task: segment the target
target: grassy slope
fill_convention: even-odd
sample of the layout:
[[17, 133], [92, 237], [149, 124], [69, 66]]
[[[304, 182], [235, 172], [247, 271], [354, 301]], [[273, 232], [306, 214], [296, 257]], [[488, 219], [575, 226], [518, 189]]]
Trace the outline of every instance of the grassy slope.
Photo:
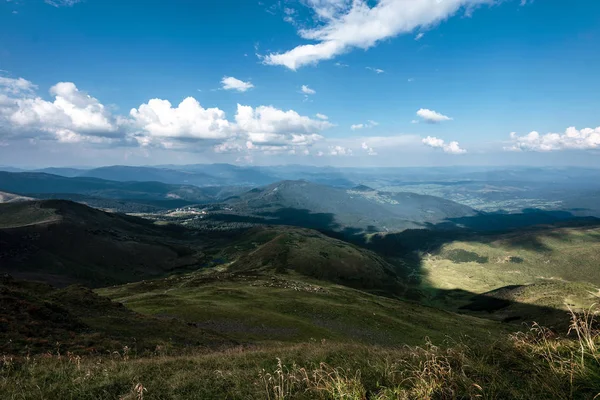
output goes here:
[[[464, 306], [471, 302], [470, 293], [481, 294], [492, 298], [565, 310], [567, 304], [579, 309], [585, 308], [598, 301], [600, 282], [600, 227], [580, 227], [576, 228], [550, 228], [525, 231], [467, 241], [455, 241], [444, 245], [437, 251], [424, 255], [422, 265], [423, 287], [446, 290], [467, 291], [454, 297], [448, 295], [443, 302], [452, 306]], [[504, 318], [520, 313], [525, 316], [536, 318], [530, 311], [524, 311], [522, 304], [511, 304], [509, 308], [497, 314], [497, 318]], [[481, 306], [482, 296], [475, 301]]]
[[[517, 284], [528, 284], [544, 280], [585, 281], [600, 286], [600, 228], [596, 227], [584, 228], [566, 228], [514, 233], [498, 237], [491, 241], [482, 238], [482, 241], [458, 241], [444, 245], [441, 250], [425, 258], [424, 271], [433, 286], [446, 289], [460, 288], [478, 293], [496, 289], [503, 286]], [[484, 263], [452, 261], [451, 250], [465, 250], [487, 259]]]
[[240, 341], [265, 342], [281, 341], [286, 342], [299, 342], [322, 339], [394, 345], [413, 344], [421, 342], [425, 336], [442, 338], [446, 332], [457, 331], [466, 325], [472, 326], [471, 333], [487, 338], [489, 330], [497, 333], [504, 329], [500, 325], [471, 317], [461, 316], [412, 303], [377, 296], [349, 288], [321, 281], [312, 281], [293, 273], [283, 274], [239, 273], [215, 272], [196, 273], [159, 280], [131, 284], [97, 290], [101, 294], [107, 296], [142, 314], [176, 317], [198, 326], [210, 329]]
[[600, 391], [600, 366], [598, 353], [585, 353], [585, 367], [568, 357], [569, 352], [576, 351], [576, 342], [566, 342], [552, 339], [547, 342], [551, 346], [539, 347], [535, 336], [504, 338], [494, 343], [466, 343], [462, 341], [447, 343], [440, 348], [427, 343], [420, 347], [386, 348], [353, 344], [319, 343], [275, 347], [234, 348], [223, 351], [174, 356], [158, 352], [154, 357], [137, 358], [119, 353], [106, 357], [61, 357], [56, 355], [26, 360], [0, 359], [0, 390], [6, 399], [44, 398], [111, 399], [333, 399], [360, 400], [437, 399], [593, 399]]
[[5, 203], [0, 206], [0, 229], [7, 228], [12, 228], [57, 221], [61, 219], [54, 209], [40, 207], [40, 202], [16, 202], [14, 203]]
[[62, 286], [74, 283], [81, 283], [94, 287], [139, 280], [144, 278], [162, 276], [173, 271], [197, 266], [203, 258], [202, 249], [205, 243], [202, 238], [186, 236], [184, 229], [175, 227], [159, 227], [146, 220], [98, 211], [80, 204], [64, 201], [47, 200], [12, 204], [0, 204], [0, 271], [25, 279], [40, 280]]
[[63, 289], [57, 289], [45, 284], [22, 281], [4, 277], [0, 279], [0, 354], [36, 354], [47, 351], [77, 352], [81, 354], [97, 353], [101, 354], [107, 351], [121, 350], [125, 345], [139, 352], [154, 350], [157, 345], [190, 346], [217, 346], [232, 343], [222, 337], [173, 319], [161, 319], [140, 315], [81, 286], [73, 286]]
[[403, 286], [394, 272], [394, 267], [373, 252], [359, 248], [346, 242], [331, 238], [312, 230], [286, 227], [254, 228], [245, 233], [229, 247], [242, 252], [237, 255], [235, 262], [229, 267], [231, 271], [271, 271], [282, 272], [292, 270], [309, 277], [341, 284], [359, 289], [390, 294], [402, 292]]

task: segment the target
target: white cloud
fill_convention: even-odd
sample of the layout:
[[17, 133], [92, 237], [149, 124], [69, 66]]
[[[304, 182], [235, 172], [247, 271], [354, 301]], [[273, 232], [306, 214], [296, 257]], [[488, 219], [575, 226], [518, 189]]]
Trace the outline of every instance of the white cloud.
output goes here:
[[15, 95], [21, 93], [30, 93], [34, 92], [37, 88], [33, 83], [25, 79], [21, 78], [14, 79], [0, 76], [0, 93], [4, 93], [11, 94]]
[[285, 111], [269, 106], [262, 106], [255, 108], [238, 104], [237, 113], [235, 118], [238, 130], [247, 137], [247, 149], [252, 150], [259, 150], [267, 152], [286, 151], [298, 148], [306, 148], [324, 139], [318, 132], [333, 126], [330, 122], [320, 119], [318, 120], [303, 116], [292, 110]]
[[334, 156], [352, 156], [354, 152], [350, 149], [345, 147], [339, 146], [331, 146], [329, 149], [329, 155]]
[[366, 123], [363, 123], [351, 125], [351, 130], [355, 130], [366, 129], [372, 128], [380, 124], [376, 121], [370, 120]]
[[594, 128], [587, 128], [579, 130], [574, 127], [570, 127], [563, 133], [549, 133], [542, 135], [535, 131], [523, 136], [519, 136], [514, 132], [510, 134], [512, 145], [504, 148], [505, 150], [516, 151], [540, 151], [544, 152], [548, 151], [571, 150], [587, 150], [600, 148], [600, 127]]
[[282, 53], [272, 53], [263, 58], [264, 63], [270, 65], [281, 65], [293, 70], [303, 66], [334, 58], [356, 48], [367, 49], [374, 46], [381, 41], [405, 33], [409, 33], [420, 27], [429, 27], [442, 21], [457, 13], [462, 7], [471, 8], [484, 3], [493, 3], [493, 0], [379, 0], [375, 6], [370, 6], [368, 0], [306, 0], [307, 5], [311, 7], [317, 18], [323, 22], [313, 29], [301, 29], [297, 32], [303, 39], [318, 42], [311, 44], [304, 44]]
[[435, 148], [440, 148], [445, 152], [451, 154], [463, 154], [467, 152], [466, 150], [461, 148], [458, 142], [454, 141], [447, 143], [442, 139], [434, 137], [428, 136], [426, 138], [422, 139], [422, 143], [430, 147]]
[[34, 94], [35, 85], [24, 79], [4, 79], [0, 82], [0, 124], [9, 127], [9, 131], [3, 134], [20, 135], [48, 136], [62, 142], [76, 142], [87, 141], [95, 143], [104, 143], [114, 141], [120, 135], [118, 122], [98, 100], [79, 90], [72, 82], [61, 82], [50, 88], [50, 94], [54, 97], [54, 101], [47, 101]]
[[55, 7], [70, 7], [76, 4], [81, 2], [83, 0], [44, 0], [45, 2], [46, 3]]
[[368, 155], [373, 156], [377, 155], [378, 153], [371, 147], [366, 143], [368, 142], [362, 142], [361, 147], [362, 149], [366, 151]]
[[339, 155], [358, 157], [379, 156], [383, 156], [383, 158], [394, 157], [403, 152], [417, 152], [421, 146], [421, 137], [414, 135], [396, 135], [392, 136], [358, 136], [327, 138], [314, 144], [312, 154], [323, 156], [341, 156]]
[[153, 99], [130, 111], [131, 123], [138, 131], [135, 136], [139, 143], [146, 145], [155, 141], [163, 143], [165, 138], [175, 139], [218, 140], [229, 138], [234, 135], [234, 129], [226, 118], [224, 112], [218, 108], [203, 108], [195, 98], [187, 97], [176, 108], [167, 100]]
[[421, 109], [417, 111], [417, 115], [422, 118], [425, 122], [432, 123], [440, 123], [440, 122], [452, 120], [452, 118], [432, 110], [426, 109]]
[[308, 148], [325, 139], [319, 133], [333, 125], [324, 114], [317, 114], [314, 119], [300, 114], [293, 110], [284, 111], [271, 106], [254, 107], [238, 105], [234, 121], [227, 120], [224, 110], [217, 108], [205, 108], [193, 97], [186, 98], [177, 105], [162, 99], [152, 99], [129, 112], [126, 116], [112, 115], [108, 109], [95, 98], [80, 90], [72, 83], [66, 82], [58, 83], [49, 90], [54, 100], [48, 101], [36, 95], [34, 84], [22, 78], [16, 79], [2, 78], [0, 82], [0, 140], [29, 139], [36, 141], [50, 139], [60, 142], [73, 143], [77, 142], [148, 147], [194, 151], [209, 148], [220, 153], [261, 151], [266, 154], [284, 153], [301, 155], [309, 153]]
[[378, 74], [381, 74], [385, 72], [384, 70], [377, 68], [370, 67], [366, 67], [367, 70], [370, 70]]
[[415, 40], [418, 41], [423, 38], [423, 36], [426, 34], [422, 32], [418, 33], [415, 37]]
[[237, 79], [233, 77], [224, 76], [221, 82], [223, 90], [234, 90], [240, 92], [245, 92], [250, 89], [254, 88], [254, 85], [250, 82], [245, 82], [241, 80]]
[[310, 88], [306, 85], [302, 85], [301, 90], [301, 92], [307, 95], [312, 95], [316, 94], [316, 91]]
[[347, 64], [342, 63], [338, 62], [337, 61], [334, 65], [337, 67], [343, 68], [348, 67], [350, 66]]

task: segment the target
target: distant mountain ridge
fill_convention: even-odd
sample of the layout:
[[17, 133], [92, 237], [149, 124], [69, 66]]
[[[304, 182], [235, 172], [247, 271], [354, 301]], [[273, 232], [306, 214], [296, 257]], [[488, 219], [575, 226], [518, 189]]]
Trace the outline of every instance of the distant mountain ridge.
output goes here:
[[[174, 208], [192, 204], [209, 203], [239, 192], [242, 188], [206, 187], [202, 188], [192, 185], [183, 185], [167, 184], [160, 182], [145, 182], [131, 181], [125, 182], [113, 181], [90, 177], [76, 177], [70, 178], [45, 173], [31, 172], [24, 172], [16, 173], [0, 171], [0, 190], [27, 197], [42, 198], [58, 198], [84, 202], [103, 208], [109, 208], [115, 204], [114, 200], [124, 200], [130, 203], [137, 203], [158, 208]], [[103, 206], [104, 201], [107, 205]]]
[[447, 200], [431, 196], [408, 193], [393, 193], [379, 192], [364, 186], [358, 189], [345, 189], [326, 186], [304, 181], [281, 181], [231, 198], [226, 203], [229, 208], [239, 213], [280, 219], [282, 223], [320, 229], [337, 231], [352, 230], [377, 232], [402, 230], [412, 228], [426, 227], [430, 223], [438, 223], [448, 219], [472, 216], [478, 213], [472, 208]]

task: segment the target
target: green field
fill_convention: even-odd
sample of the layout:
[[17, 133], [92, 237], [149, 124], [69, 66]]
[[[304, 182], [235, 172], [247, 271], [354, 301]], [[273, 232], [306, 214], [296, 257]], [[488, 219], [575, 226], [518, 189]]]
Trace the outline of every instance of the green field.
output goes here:
[[[18, 228], [0, 228], [0, 252], [4, 274], [0, 278], [0, 392], [7, 399], [47, 398], [100, 399], [404, 399], [523, 398], [590, 399], [600, 394], [600, 333], [596, 319], [600, 309], [591, 307], [599, 295], [600, 228], [585, 226], [567, 228], [549, 227], [497, 235], [443, 235], [429, 242], [422, 242], [423, 231], [384, 243], [389, 248], [402, 244], [400, 251], [386, 253], [372, 244], [383, 238], [371, 237], [370, 250], [311, 230], [291, 227], [263, 227], [219, 233], [196, 231], [169, 225], [160, 227], [147, 220], [101, 212], [71, 202], [32, 202], [43, 214], [30, 213], [31, 203], [12, 208], [8, 218], [21, 222]], [[60, 288], [7, 275], [23, 273], [25, 265], [37, 273], [36, 277], [51, 283], [59, 276], [79, 284]], [[60, 217], [42, 226], [24, 221], [45, 221], [47, 214]], [[429, 249], [409, 252], [412, 243]]]
[[106, 296], [141, 314], [177, 318], [242, 342], [300, 342], [330, 340], [343, 342], [352, 341], [373, 344], [400, 346], [421, 343], [426, 336], [442, 339], [448, 331], [458, 330], [466, 324], [472, 326], [472, 335], [486, 337], [506, 330], [498, 324], [466, 316], [462, 316], [410, 302], [387, 298], [323, 281], [311, 280], [294, 273], [280, 274], [209, 272], [183, 275], [160, 280], [136, 283], [98, 290], [99, 294]]

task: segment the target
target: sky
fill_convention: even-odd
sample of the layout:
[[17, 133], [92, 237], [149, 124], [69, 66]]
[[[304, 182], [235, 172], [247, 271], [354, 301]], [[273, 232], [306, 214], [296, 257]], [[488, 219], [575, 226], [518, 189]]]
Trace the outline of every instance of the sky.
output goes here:
[[573, 165], [600, 167], [600, 4], [597, 0], [189, 0], [0, 0], [0, 165], [41, 167], [52, 166], [146, 165], [224, 162], [255, 165], [290, 164], [348, 166]]

